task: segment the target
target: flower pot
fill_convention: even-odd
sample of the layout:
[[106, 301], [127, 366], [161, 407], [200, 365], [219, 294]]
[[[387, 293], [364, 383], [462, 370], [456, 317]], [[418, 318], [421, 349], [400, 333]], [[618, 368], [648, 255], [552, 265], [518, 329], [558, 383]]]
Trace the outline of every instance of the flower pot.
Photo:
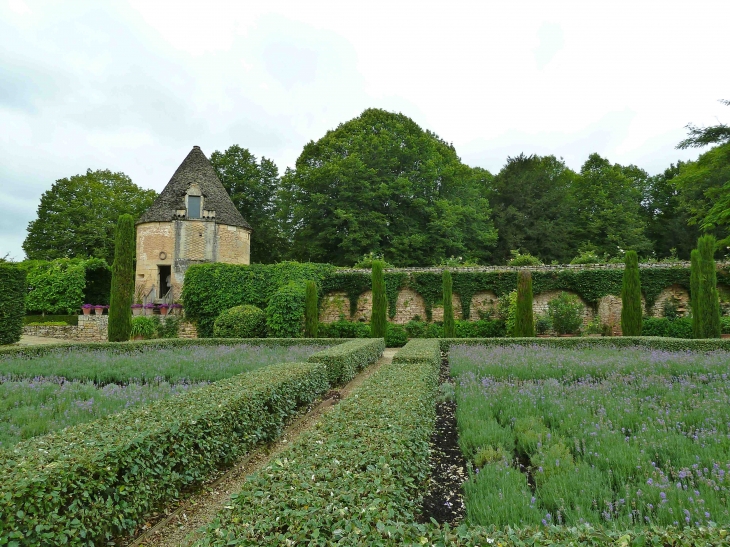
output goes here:
[[135, 335], [132, 339], [133, 341], [137, 341], [144, 340], [144, 337], [141, 335]]
[[141, 308], [134, 308], [133, 306], [132, 311], [133, 316], [141, 316], [144, 310]]
[[167, 315], [168, 311], [168, 307], [164, 306], [162, 306], [158, 309], [160, 310], [160, 315], [165, 316]]
[[95, 307], [94, 310], [95, 314], [98, 315], [102, 315], [103, 313], [104, 308], [102, 307]]
[[730, 338], [730, 334], [721, 334], [721, 338], [726, 339]]
[[82, 308], [83, 315], [90, 315], [91, 311], [91, 308]]

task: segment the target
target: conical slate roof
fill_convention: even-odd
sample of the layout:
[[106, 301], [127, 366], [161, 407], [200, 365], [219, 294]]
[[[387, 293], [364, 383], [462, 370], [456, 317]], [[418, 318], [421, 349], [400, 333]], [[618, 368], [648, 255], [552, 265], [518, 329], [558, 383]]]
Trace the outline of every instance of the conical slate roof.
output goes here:
[[177, 210], [185, 209], [185, 195], [192, 184], [198, 185], [204, 197], [204, 210], [209, 211], [215, 211], [215, 219], [218, 224], [236, 226], [252, 229], [236, 208], [219, 179], [212, 165], [198, 145], [194, 147], [178, 168], [166, 186], [156, 199], [150, 208], [137, 220], [137, 224], [149, 222], [168, 222], [176, 219]]

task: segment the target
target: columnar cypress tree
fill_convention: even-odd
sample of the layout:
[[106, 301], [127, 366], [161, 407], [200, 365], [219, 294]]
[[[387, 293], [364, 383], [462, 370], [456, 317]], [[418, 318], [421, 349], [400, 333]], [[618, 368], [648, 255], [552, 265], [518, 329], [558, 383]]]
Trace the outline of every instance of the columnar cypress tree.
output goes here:
[[443, 295], [444, 315], [443, 319], [444, 335], [445, 338], [451, 338], [455, 337], [455, 329], [454, 314], [452, 296], [452, 278], [451, 274], [447, 269], [443, 273]]
[[131, 332], [131, 306], [133, 302], [134, 290], [134, 268], [133, 264], [135, 248], [135, 233], [134, 220], [131, 215], [125, 214], [119, 217], [116, 229], [114, 260], [112, 267], [112, 274], [108, 329], [108, 339], [112, 342], [129, 340]]
[[634, 251], [627, 251], [625, 257], [625, 266], [623, 279], [621, 296], [622, 300], [621, 323], [622, 334], [625, 336], [640, 336], [642, 328], [642, 316], [641, 289], [638, 262], [638, 254]]
[[308, 338], [316, 338], [318, 334], [318, 299], [316, 283], [310, 280], [306, 282], [305, 305], [305, 331], [304, 336]]
[[386, 314], [387, 310], [386, 290], [383, 269], [385, 264], [381, 261], [377, 260], [372, 262], [372, 298], [371, 337], [376, 338], [384, 338], [386, 334], [387, 324]]
[[516, 320], [514, 331], [515, 337], [535, 337], [535, 328], [533, 314], [533, 294], [531, 274], [528, 270], [521, 270], [518, 275], [517, 297]]
[[719, 297], [717, 286], [717, 276], [714, 258], [716, 239], [711, 235], [705, 235], [698, 239], [698, 247], [700, 258], [699, 294], [698, 311], [703, 338], [721, 338], [721, 331]]
[[698, 249], [693, 249], [691, 253], [690, 295], [690, 300], [692, 319], [693, 337], [697, 339], [703, 337], [702, 327], [699, 312], [698, 304], [700, 300], [700, 253]]

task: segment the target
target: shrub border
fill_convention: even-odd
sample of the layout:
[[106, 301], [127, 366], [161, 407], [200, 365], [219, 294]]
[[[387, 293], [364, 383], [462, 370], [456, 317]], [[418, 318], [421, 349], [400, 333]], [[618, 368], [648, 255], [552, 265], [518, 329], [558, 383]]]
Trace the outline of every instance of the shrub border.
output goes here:
[[[327, 368], [329, 381], [332, 386], [341, 385], [350, 381], [358, 372], [376, 361], [382, 354], [385, 348], [384, 338], [374, 339], [354, 339], [318, 352], [309, 356], [308, 361], [324, 363]], [[304, 339], [314, 343], [318, 339]]]

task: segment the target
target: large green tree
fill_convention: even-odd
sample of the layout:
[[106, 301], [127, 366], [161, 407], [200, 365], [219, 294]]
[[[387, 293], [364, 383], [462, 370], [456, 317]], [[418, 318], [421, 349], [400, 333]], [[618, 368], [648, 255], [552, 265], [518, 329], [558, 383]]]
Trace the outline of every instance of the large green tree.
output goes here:
[[281, 260], [286, 254], [286, 242], [282, 236], [277, 210], [276, 200], [280, 181], [278, 169], [273, 161], [264, 157], [259, 160], [248, 150], [237, 145], [232, 145], [224, 152], [215, 151], [211, 155], [210, 160], [216, 170], [223, 185], [228, 192], [235, 206], [252, 227], [254, 231], [251, 240], [251, 263], [272, 263]]
[[684, 165], [680, 160], [677, 164], [672, 164], [664, 172], [653, 176], [649, 178], [646, 194], [641, 204], [641, 211], [647, 226], [646, 235], [652, 244], [654, 255], [658, 258], [668, 258], [674, 250], [679, 258], [688, 260], [699, 234], [698, 225], [688, 225], [689, 216], [682, 204], [681, 197], [675, 181]]
[[646, 224], [640, 209], [642, 200], [648, 185], [648, 176], [644, 171], [632, 166], [626, 167], [615, 164], [614, 165], [594, 152], [584, 164], [574, 186], [574, 198], [577, 214], [577, 228], [584, 247], [588, 244], [600, 254], [617, 256], [627, 249], [633, 249], [642, 254], [651, 252], [651, 244], [645, 234]]
[[293, 258], [351, 266], [368, 251], [380, 254], [390, 263], [400, 266], [434, 265], [453, 255], [486, 262], [497, 239], [489, 206], [481, 188], [487, 179], [484, 170], [475, 170], [463, 164], [452, 147], [431, 132], [422, 130], [414, 121], [403, 115], [370, 108], [356, 118], [340, 125], [316, 142], [309, 142], [296, 162], [296, 169], [288, 169], [282, 180], [281, 201]]
[[[726, 124], [721, 123], [717, 125], [708, 127], [698, 127], [691, 123], [686, 126], [688, 133], [688, 137], [680, 142], [677, 146], [678, 149], [697, 148], [706, 146], [712, 144], [719, 144], [730, 143], [730, 127]], [[721, 103], [730, 106], [730, 100], [720, 100]]]
[[678, 175], [672, 181], [673, 185], [677, 188], [680, 205], [683, 211], [687, 215], [689, 224], [698, 226], [704, 231], [716, 236], [720, 240], [719, 244], [723, 247], [730, 246], [730, 182], [730, 142], [713, 148], [704, 153], [695, 161], [683, 164]]
[[498, 240], [494, 255], [496, 260], [505, 261], [509, 259], [511, 250], [521, 250], [539, 258], [544, 262], [549, 263], [555, 260], [566, 264], [577, 253], [578, 245], [571, 189], [577, 175], [567, 167], [563, 161], [551, 156], [540, 157], [535, 155], [527, 156], [522, 154], [507, 159], [507, 163], [495, 177], [488, 189], [488, 197], [494, 213], [494, 220], [498, 233]]
[[108, 341], [113, 342], [129, 341], [131, 333], [131, 307], [134, 295], [134, 271], [135, 235], [134, 218], [130, 215], [120, 215], [116, 228], [114, 261], [112, 267], [112, 283], [108, 323]]
[[50, 189], [43, 194], [37, 212], [37, 218], [29, 223], [27, 236], [23, 244], [23, 249], [29, 259], [53, 260], [59, 258], [69, 258], [78, 256], [103, 258], [111, 263], [114, 253], [114, 231], [119, 215], [130, 214], [136, 219], [151, 205], [157, 195], [154, 190], [145, 190], [135, 185], [127, 175], [106, 170], [88, 171], [84, 174], [57, 180]]

